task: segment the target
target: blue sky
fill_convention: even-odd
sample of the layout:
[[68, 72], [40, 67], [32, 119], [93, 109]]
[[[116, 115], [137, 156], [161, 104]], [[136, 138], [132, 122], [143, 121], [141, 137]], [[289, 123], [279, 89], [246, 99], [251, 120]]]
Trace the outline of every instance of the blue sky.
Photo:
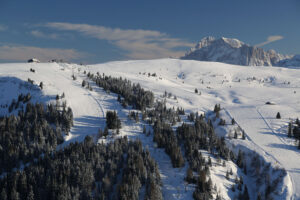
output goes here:
[[135, 0], [124, 1], [74, 0], [28, 0], [24, 1], [10, 0], [0, 0], [0, 62], [21, 62], [31, 57], [36, 57], [44, 61], [55, 58], [62, 58], [69, 61], [88, 63], [99, 63], [113, 60], [148, 59], [182, 55], [191, 47], [205, 36], [224, 37], [236, 38], [248, 44], [253, 45], [261, 44], [263, 49], [273, 49], [284, 54], [300, 54], [300, 0], [204, 0], [200, 1], [164, 0], [139, 1]]

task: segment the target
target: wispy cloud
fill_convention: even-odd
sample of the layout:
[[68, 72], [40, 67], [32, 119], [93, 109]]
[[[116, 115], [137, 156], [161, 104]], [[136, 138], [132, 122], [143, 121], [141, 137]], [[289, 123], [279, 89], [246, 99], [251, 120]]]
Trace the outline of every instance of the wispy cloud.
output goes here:
[[31, 35], [39, 38], [51, 39], [55, 39], [59, 38], [58, 34], [47, 34], [38, 30], [32, 30], [30, 33]]
[[87, 54], [80, 52], [79, 52], [73, 49], [69, 49], [49, 48], [43, 48], [31, 46], [6, 45], [0, 45], [0, 60], [9, 61], [25, 61], [29, 59], [30, 58], [37, 58], [42, 61], [48, 61], [52, 59], [62, 59], [67, 61], [74, 60], [84, 57]]
[[137, 29], [128, 29], [112, 28], [100, 26], [85, 24], [59, 23], [48, 23], [43, 25], [43, 26], [54, 29], [64, 31], [74, 31], [79, 33], [87, 37], [95, 38], [101, 40], [105, 40], [110, 42], [114, 45], [127, 52], [127, 57], [135, 59], [144, 59], [159, 58], [171, 56], [179, 56], [184, 54], [184, 51], [177, 50], [178, 48], [187, 47], [192, 47], [193, 44], [184, 40], [177, 38], [173, 38], [166, 34], [158, 31]]
[[267, 44], [280, 40], [284, 38], [285, 37], [278, 35], [274, 35], [276, 36], [269, 36], [265, 42], [260, 43], [254, 46], [258, 47], [261, 47]]
[[0, 31], [6, 31], [7, 30], [7, 26], [1, 25], [0, 23]]

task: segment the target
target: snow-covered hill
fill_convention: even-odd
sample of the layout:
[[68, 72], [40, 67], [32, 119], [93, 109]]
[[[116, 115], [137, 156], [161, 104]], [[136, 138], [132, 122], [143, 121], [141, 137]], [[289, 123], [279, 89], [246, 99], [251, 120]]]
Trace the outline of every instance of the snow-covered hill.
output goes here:
[[[204, 38], [193, 48], [182, 57], [182, 59], [221, 62], [231, 64], [251, 66], [289, 66], [293, 65], [295, 66], [299, 66], [300, 62], [290, 61], [292, 56], [285, 56], [275, 52], [274, 50], [265, 51], [261, 48], [249, 45], [242, 42], [237, 39], [227, 38], [223, 37], [218, 39], [210, 36]], [[286, 61], [279, 62], [284, 59]]]
[[[65, 137], [64, 145], [74, 141], [82, 141], [85, 135], [96, 135], [99, 128], [103, 128], [105, 121], [104, 117], [107, 110], [117, 110], [124, 125], [121, 131], [121, 135], [127, 135], [131, 138], [140, 138], [149, 149], [152, 155], [157, 161], [161, 172], [164, 185], [162, 189], [165, 198], [174, 199], [187, 199], [192, 198], [192, 187], [188, 187], [185, 192], [184, 178], [186, 169], [173, 169], [170, 162], [163, 150], [157, 150], [151, 139], [141, 135], [143, 124], [132, 124], [127, 117], [129, 110], [123, 108], [119, 105], [115, 94], [108, 94], [101, 89], [95, 89], [91, 91], [81, 87], [81, 81], [87, 78], [82, 72], [102, 73], [116, 77], [122, 76], [154, 92], [156, 98], [160, 99], [164, 92], [172, 93], [177, 99], [167, 99], [167, 104], [171, 107], [183, 106], [187, 112], [207, 112], [213, 109], [215, 104], [220, 104], [224, 111], [221, 116], [228, 121], [233, 117], [247, 135], [246, 140], [238, 140], [230, 139], [229, 134], [232, 130], [230, 126], [218, 132], [227, 138], [228, 144], [249, 151], [255, 151], [275, 168], [284, 167], [289, 174], [283, 178], [282, 191], [278, 192], [277, 199], [300, 199], [300, 152], [295, 145], [293, 139], [287, 137], [287, 125], [290, 119], [299, 117], [300, 109], [300, 71], [296, 69], [291, 69], [276, 67], [246, 67], [213, 62], [205, 62], [171, 59], [126, 61], [84, 66], [74, 64], [40, 63], [12, 64], [0, 64], [0, 111], [2, 115], [8, 114], [7, 109], [4, 105], [9, 104], [12, 98], [17, 98], [19, 93], [25, 93], [31, 90], [20, 86], [30, 78], [37, 84], [44, 82], [44, 90], [33, 92], [33, 100], [41, 100], [46, 102], [55, 101], [55, 95], [64, 93], [68, 105], [73, 109], [74, 117], [74, 125], [69, 135]], [[224, 198], [231, 199], [230, 182], [224, 179], [224, 168], [214, 168], [212, 171]], [[232, 40], [232, 45], [237, 46], [244, 45]], [[277, 112], [281, 114], [281, 119], [275, 118]], [[234, 164], [227, 164], [236, 171]], [[201, 94], [195, 94], [196, 87]], [[35, 73], [30, 72], [30, 68], [35, 69]], [[265, 102], [273, 102], [274, 105], [269, 105]], [[76, 80], [72, 80], [72, 75], [76, 76]], [[155, 72], [156, 76], [152, 76]]]
[[[274, 67], [263, 68], [259, 67], [248, 68], [219, 63], [177, 60], [173, 59], [161, 59], [163, 60], [114, 62], [97, 65], [89, 66], [89, 70], [96, 72], [101, 71], [109, 75], [126, 77], [135, 82], [139, 82], [142, 86], [155, 92], [159, 97], [165, 90], [177, 96], [178, 101], [170, 102], [170, 105], [178, 106], [182, 104], [186, 110], [193, 111], [205, 112], [212, 109], [215, 104], [219, 103], [230, 113], [246, 132], [250, 139], [249, 143], [243, 145], [256, 151], [266, 158], [266, 160], [279, 167], [283, 167], [287, 170], [292, 182], [292, 187], [287, 179], [285, 183], [288, 188], [286, 192], [287, 198], [289, 193], [293, 193], [295, 199], [300, 198], [300, 189], [299, 184], [300, 177], [298, 171], [300, 163], [298, 160], [300, 155], [297, 148], [292, 140], [287, 137], [287, 125], [291, 118], [295, 118], [299, 116], [300, 112], [299, 105], [299, 89], [300, 80], [297, 78], [300, 74], [300, 70]], [[196, 87], [201, 92], [201, 96], [194, 93]], [[282, 119], [275, 118], [277, 112], [281, 113]], [[276, 105], [266, 105], [268, 101], [276, 103]], [[148, 74], [156, 73], [157, 77], [148, 76]]]

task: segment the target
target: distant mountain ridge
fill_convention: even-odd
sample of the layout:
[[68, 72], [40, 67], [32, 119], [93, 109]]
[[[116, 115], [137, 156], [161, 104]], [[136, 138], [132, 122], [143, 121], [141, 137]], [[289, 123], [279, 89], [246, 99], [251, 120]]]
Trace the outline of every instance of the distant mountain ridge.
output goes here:
[[251, 46], [240, 41], [241, 40], [235, 39], [222, 37], [218, 39], [210, 36], [204, 38], [193, 48], [191, 48], [189, 52], [187, 52], [185, 56], [181, 57], [181, 59], [193, 60], [221, 62], [231, 64], [250, 66], [287, 66], [285, 67], [294, 66], [300, 66], [300, 56], [288, 56], [280, 54], [273, 50], [265, 51], [261, 48], [255, 46]]

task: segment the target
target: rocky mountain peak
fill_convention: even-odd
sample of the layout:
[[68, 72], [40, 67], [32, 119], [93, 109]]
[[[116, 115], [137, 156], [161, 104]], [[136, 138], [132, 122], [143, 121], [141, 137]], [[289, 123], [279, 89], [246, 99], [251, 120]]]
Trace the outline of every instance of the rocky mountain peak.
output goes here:
[[[285, 56], [278, 53], [274, 50], [265, 51], [261, 48], [254, 46], [248, 45], [237, 39], [231, 38], [222, 37], [217, 39], [211, 36], [207, 36], [200, 40], [200, 42], [195, 45], [195, 47], [190, 49], [182, 59], [188, 59], [206, 61], [210, 61], [221, 62], [231, 64], [243, 65], [250, 66], [282, 66], [282, 63], [288, 63], [288, 60], [291, 59], [291, 56]], [[292, 64], [297, 64], [297, 59], [294, 59]], [[300, 61], [297, 65], [300, 66]], [[279, 61], [286, 60], [283, 62]]]

